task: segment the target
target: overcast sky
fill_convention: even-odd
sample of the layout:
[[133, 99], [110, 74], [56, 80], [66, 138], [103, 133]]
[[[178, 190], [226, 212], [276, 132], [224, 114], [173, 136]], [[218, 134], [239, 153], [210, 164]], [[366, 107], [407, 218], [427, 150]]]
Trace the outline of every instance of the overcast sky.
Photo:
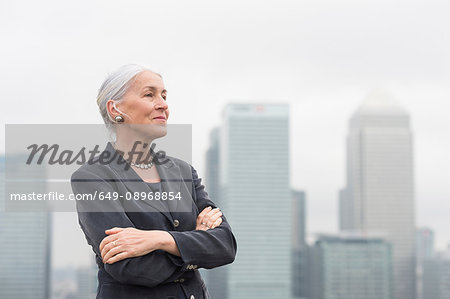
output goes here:
[[[385, 88], [411, 113], [414, 136], [417, 226], [428, 226], [436, 231], [438, 247], [443, 248], [450, 242], [450, 187], [450, 114], [450, 2], [442, 0], [402, 1], [210, 1], [0, 1], [0, 30], [3, 44], [0, 48], [1, 123], [102, 123], [95, 101], [97, 91], [106, 74], [123, 64], [138, 63], [160, 72], [165, 80], [171, 112], [170, 123], [191, 123], [193, 127], [193, 164], [203, 175], [209, 131], [221, 122], [221, 112], [227, 101], [289, 103], [291, 122], [291, 185], [307, 192], [308, 228], [309, 233], [337, 231], [337, 192], [345, 183], [345, 142], [349, 118], [367, 94], [375, 88]], [[54, 247], [53, 260], [55, 266], [86, 264], [89, 251], [74, 214], [58, 213], [55, 217]], [[2, 129], [0, 143], [4, 149], [4, 133]]]

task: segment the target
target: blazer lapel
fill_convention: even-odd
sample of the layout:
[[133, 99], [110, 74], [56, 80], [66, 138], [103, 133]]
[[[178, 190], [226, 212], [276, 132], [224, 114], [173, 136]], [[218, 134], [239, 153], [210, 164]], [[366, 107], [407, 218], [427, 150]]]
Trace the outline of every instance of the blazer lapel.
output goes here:
[[[164, 191], [168, 193], [172, 192], [173, 196], [179, 196], [173, 200], [166, 200], [173, 218], [176, 213], [192, 213], [193, 205], [195, 204], [191, 192], [187, 187], [192, 185], [192, 173], [190, 168], [182, 171], [181, 167], [174, 162], [170, 156], [166, 156], [167, 162], [160, 164], [156, 164], [157, 169], [161, 179], [163, 192]], [[188, 181], [188, 186], [186, 184]]]

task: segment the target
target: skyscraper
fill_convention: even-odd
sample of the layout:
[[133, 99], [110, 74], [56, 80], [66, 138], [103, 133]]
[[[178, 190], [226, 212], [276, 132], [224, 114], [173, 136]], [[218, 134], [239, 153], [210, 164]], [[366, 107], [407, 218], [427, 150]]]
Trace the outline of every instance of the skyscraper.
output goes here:
[[296, 190], [291, 190], [292, 210], [292, 222], [293, 226], [292, 235], [292, 243], [294, 249], [303, 249], [306, 245], [306, 194], [304, 191]]
[[342, 233], [335, 235], [323, 235], [319, 237], [311, 250], [311, 262], [312, 264], [310, 274], [312, 278], [311, 282], [311, 299], [392, 299], [392, 267], [391, 246], [383, 238], [374, 236], [365, 236], [361, 234], [346, 234]]
[[238, 250], [235, 262], [229, 266], [227, 283], [228, 298], [291, 298], [291, 198], [289, 170], [289, 112], [287, 104], [230, 104], [225, 107], [223, 115], [224, 121], [220, 134], [220, 174], [221, 202], [224, 212], [231, 224], [238, 243]]
[[434, 233], [431, 229], [427, 228], [419, 228], [416, 232], [416, 281], [417, 291], [416, 295], [417, 299], [427, 299], [423, 295], [423, 270], [424, 262], [433, 258], [434, 256]]
[[420, 264], [425, 260], [434, 257], [434, 232], [430, 228], [422, 227], [423, 228], [418, 228], [416, 232], [416, 249], [417, 263]]
[[[1, 250], [0, 259], [0, 298], [5, 299], [46, 299], [50, 297], [50, 277], [51, 219], [48, 212], [16, 212], [0, 211], [0, 246]], [[8, 174], [14, 174], [10, 172], [16, 172], [16, 174], [23, 174], [23, 178], [31, 179], [31, 181], [24, 184], [20, 187], [20, 191], [24, 193], [29, 193], [33, 192], [40, 193], [44, 192], [45, 188], [45, 181], [33, 181], [33, 179], [40, 175], [40, 172], [35, 172], [32, 166], [25, 166], [19, 163], [15, 163], [14, 157], [8, 157], [15, 167], [7, 167]], [[0, 159], [0, 203], [6, 201], [5, 194], [5, 160], [2, 156]], [[24, 159], [17, 158], [21, 161]]]
[[306, 241], [306, 195], [304, 191], [292, 190], [291, 194], [292, 198], [292, 290], [294, 298], [307, 298], [308, 296], [309, 277], [308, 264], [308, 247]]
[[352, 117], [350, 121], [350, 129], [347, 140], [347, 185], [342, 194], [341, 205], [341, 217], [348, 218], [341, 221], [350, 227], [347, 228], [364, 232], [382, 232], [393, 246], [394, 294], [394, 299], [410, 299], [415, 298], [415, 230], [412, 133], [410, 127], [410, 119], [408, 113], [388, 94], [379, 90], [370, 94]]
[[[226, 213], [222, 206], [220, 195], [221, 195], [219, 183], [219, 173], [220, 127], [215, 127], [210, 134], [210, 146], [206, 154], [206, 172], [205, 181], [210, 199], [220, 208]], [[228, 269], [231, 265], [226, 265], [224, 266], [208, 270], [204, 269], [200, 269], [203, 276], [209, 292], [212, 298], [219, 299], [224, 299], [228, 298], [227, 294], [228, 290], [227, 284], [228, 278], [227, 280]]]
[[428, 259], [424, 260], [423, 265], [423, 298], [430, 299], [428, 298], [437, 299], [450, 299], [450, 244], [447, 251], [441, 252], [433, 257]]

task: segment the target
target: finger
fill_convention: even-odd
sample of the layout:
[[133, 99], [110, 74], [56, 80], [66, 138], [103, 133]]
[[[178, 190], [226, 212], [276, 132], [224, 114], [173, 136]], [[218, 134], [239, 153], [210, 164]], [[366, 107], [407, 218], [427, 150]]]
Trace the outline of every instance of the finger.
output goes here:
[[203, 222], [201, 223], [200, 223], [196, 226], [196, 230], [206, 230], [209, 228], [205, 225], [207, 224]]
[[103, 238], [99, 246], [99, 250], [102, 251], [103, 249], [111, 240], [112, 239], [111, 236], [106, 236], [108, 237]]
[[202, 220], [201, 218], [201, 222], [205, 228], [205, 230], [209, 229], [211, 223], [212, 225], [213, 221], [209, 221], [210, 217], [214, 215], [215, 215], [220, 212], [218, 209], [218, 208], [214, 209], [213, 209], [204, 216]]
[[207, 213], [205, 217], [209, 218], [213, 216], [215, 214], [220, 212], [220, 209], [217, 207], [213, 209]]
[[216, 213], [209, 218], [206, 223], [207, 223], [207, 224], [210, 228], [218, 218], [222, 216], [222, 211], [221, 213], [220, 211]]
[[105, 246], [110, 243], [117, 240], [119, 236], [117, 234], [113, 234], [106, 237], [101, 241], [99, 248], [100, 251], [102, 252]]
[[214, 224], [217, 220], [217, 219], [221, 218], [222, 214], [223, 213], [218, 213], [214, 215], [208, 220], [207, 225], [211, 228], [212, 228]]
[[108, 252], [113, 248], [117, 246], [117, 244], [113, 243], [117, 241], [115, 241], [109, 243], [104, 246], [102, 251], [101, 252], [101, 256], [103, 260], [105, 260], [104, 258], [107, 253]]
[[200, 229], [205, 231], [209, 229], [209, 228], [206, 223], [201, 223], [200, 227], [202, 228]]
[[207, 207], [202, 210], [202, 211], [199, 215], [199, 216], [203, 216], [211, 210], [212, 208], [211, 206], [207, 206]]
[[202, 221], [202, 222], [206, 223], [211, 217], [217, 213], [221, 212], [219, 208], [215, 208], [213, 209], [205, 215], [205, 216]]
[[198, 216], [197, 218], [201, 218], [200, 219], [204, 217], [212, 208], [213, 207], [209, 206], [204, 209], [202, 211]]
[[107, 244], [109, 243], [108, 239], [105, 239], [108, 237], [103, 238], [103, 239], [100, 244], [99, 247], [100, 253], [106, 245]]
[[119, 261], [129, 257], [129, 253], [125, 251], [122, 252], [112, 257], [108, 260], [107, 259], [106, 263], [111, 264], [112, 264]]
[[197, 217], [197, 224], [199, 225], [202, 221], [204, 217], [212, 208], [213, 207], [209, 206], [202, 210], [202, 211]]
[[105, 233], [109, 235], [112, 234], [117, 233], [124, 230], [124, 228], [116, 227], [112, 228], [107, 230], [105, 230]]
[[218, 227], [222, 222], [222, 220], [223, 222], [222, 217], [221, 217], [217, 219], [211, 227], [212, 228]]
[[110, 249], [103, 258], [103, 260], [104, 262], [109, 260], [112, 257], [121, 252], [125, 251], [125, 249], [123, 245], [121, 246], [116, 246]]

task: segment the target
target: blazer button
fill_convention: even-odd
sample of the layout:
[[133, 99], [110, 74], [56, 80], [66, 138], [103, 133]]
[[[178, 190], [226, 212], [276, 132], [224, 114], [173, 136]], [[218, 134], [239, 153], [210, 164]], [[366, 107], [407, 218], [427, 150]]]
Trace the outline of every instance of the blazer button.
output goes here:
[[177, 219], [175, 219], [173, 223], [174, 227], [178, 227], [179, 225], [179, 220]]
[[182, 283], [185, 281], [182, 277], [180, 280], [179, 278], [179, 282]]

